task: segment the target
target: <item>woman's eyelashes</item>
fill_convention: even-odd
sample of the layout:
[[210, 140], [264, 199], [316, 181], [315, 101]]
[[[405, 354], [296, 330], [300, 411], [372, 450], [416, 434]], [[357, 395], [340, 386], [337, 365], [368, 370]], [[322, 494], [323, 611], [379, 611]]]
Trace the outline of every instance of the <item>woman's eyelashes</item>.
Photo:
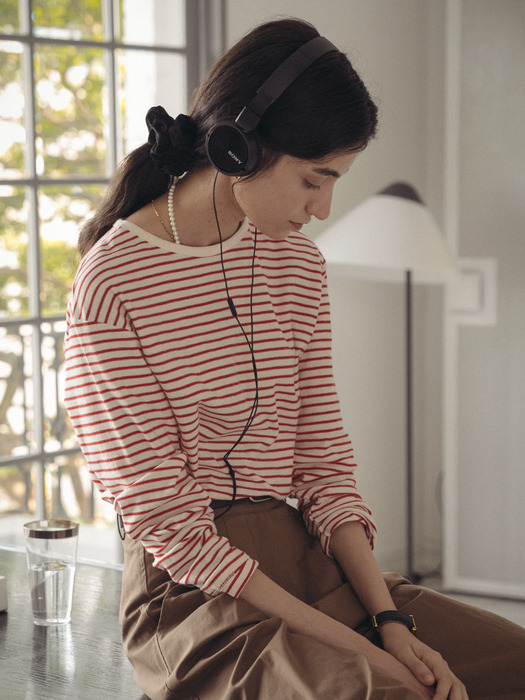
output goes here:
[[307, 188], [315, 190], [320, 190], [321, 188], [321, 186], [313, 183], [308, 180], [305, 180], [305, 184]]

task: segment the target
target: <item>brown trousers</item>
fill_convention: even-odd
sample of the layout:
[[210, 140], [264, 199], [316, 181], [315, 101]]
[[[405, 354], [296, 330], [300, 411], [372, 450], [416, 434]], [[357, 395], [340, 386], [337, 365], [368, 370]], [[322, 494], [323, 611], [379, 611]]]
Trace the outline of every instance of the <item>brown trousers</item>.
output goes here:
[[[222, 594], [214, 598], [197, 589], [175, 584], [164, 571], [152, 567], [152, 558], [139, 543], [127, 537], [124, 544], [125, 556], [121, 606], [121, 622], [125, 651], [133, 666], [138, 685], [153, 700], [415, 700], [420, 697], [400, 683], [374, 672], [362, 654], [322, 643], [292, 632], [282, 620], [269, 618], [247, 603]], [[442, 654], [458, 677], [466, 684], [470, 700], [525, 700], [525, 629], [496, 616], [463, 604], [422, 587], [413, 585], [396, 574], [384, 575], [397, 608], [414, 614], [418, 627], [417, 636]], [[218, 532], [259, 562], [260, 569], [289, 592], [375, 641], [369, 618], [335, 561], [325, 557], [317, 540], [307, 533], [300, 514], [285, 503], [274, 501], [237, 504], [217, 522]]]

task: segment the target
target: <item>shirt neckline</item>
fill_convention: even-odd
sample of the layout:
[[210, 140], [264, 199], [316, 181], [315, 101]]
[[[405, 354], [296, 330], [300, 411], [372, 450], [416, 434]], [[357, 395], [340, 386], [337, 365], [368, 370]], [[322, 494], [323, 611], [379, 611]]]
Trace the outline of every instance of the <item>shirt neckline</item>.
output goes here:
[[[154, 235], [137, 225], [125, 219], [119, 219], [116, 224], [127, 228], [136, 235], [151, 244], [159, 248], [179, 254], [191, 257], [212, 257], [220, 254], [221, 247], [220, 243], [214, 244], [210, 246], [188, 246], [171, 242], [160, 238]], [[231, 249], [249, 232], [250, 228], [249, 220], [246, 217], [236, 232], [222, 243], [223, 252]]]

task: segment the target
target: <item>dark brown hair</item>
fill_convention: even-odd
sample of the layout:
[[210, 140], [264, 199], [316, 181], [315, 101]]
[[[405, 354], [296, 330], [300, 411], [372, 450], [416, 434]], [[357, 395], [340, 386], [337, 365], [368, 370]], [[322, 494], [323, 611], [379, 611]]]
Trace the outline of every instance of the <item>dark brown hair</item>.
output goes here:
[[[265, 112], [257, 129], [263, 146], [263, 158], [259, 171], [248, 177], [255, 177], [269, 167], [283, 154], [303, 159], [321, 159], [333, 153], [362, 150], [375, 135], [377, 126], [377, 109], [366, 88], [344, 53], [333, 51], [324, 55], [305, 70]], [[213, 125], [226, 119], [234, 119], [245, 105], [252, 99], [263, 82], [291, 53], [320, 33], [309, 23], [296, 19], [283, 19], [269, 22], [255, 28], [230, 49], [212, 68], [198, 90], [189, 111], [197, 131], [195, 168], [210, 166], [205, 149], [206, 135]], [[94, 216], [82, 228], [79, 240], [79, 249], [82, 256], [105, 234], [118, 218], [124, 218], [165, 192], [171, 177], [156, 170], [149, 155], [150, 146], [146, 143], [128, 155], [116, 170], [104, 199]]]

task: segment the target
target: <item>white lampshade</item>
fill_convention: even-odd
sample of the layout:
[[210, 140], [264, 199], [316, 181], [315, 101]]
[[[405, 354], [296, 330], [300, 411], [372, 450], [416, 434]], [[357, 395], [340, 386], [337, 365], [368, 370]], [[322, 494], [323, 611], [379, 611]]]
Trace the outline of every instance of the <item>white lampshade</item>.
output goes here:
[[316, 242], [329, 264], [339, 268], [343, 266], [353, 274], [360, 274], [357, 268], [369, 268], [367, 276], [378, 276], [387, 279], [402, 279], [400, 274], [392, 274], [387, 271], [412, 271], [415, 282], [443, 282], [460, 274], [459, 268], [430, 212], [410, 185], [396, 183], [378, 194], [371, 196], [332, 225], [317, 238]]

